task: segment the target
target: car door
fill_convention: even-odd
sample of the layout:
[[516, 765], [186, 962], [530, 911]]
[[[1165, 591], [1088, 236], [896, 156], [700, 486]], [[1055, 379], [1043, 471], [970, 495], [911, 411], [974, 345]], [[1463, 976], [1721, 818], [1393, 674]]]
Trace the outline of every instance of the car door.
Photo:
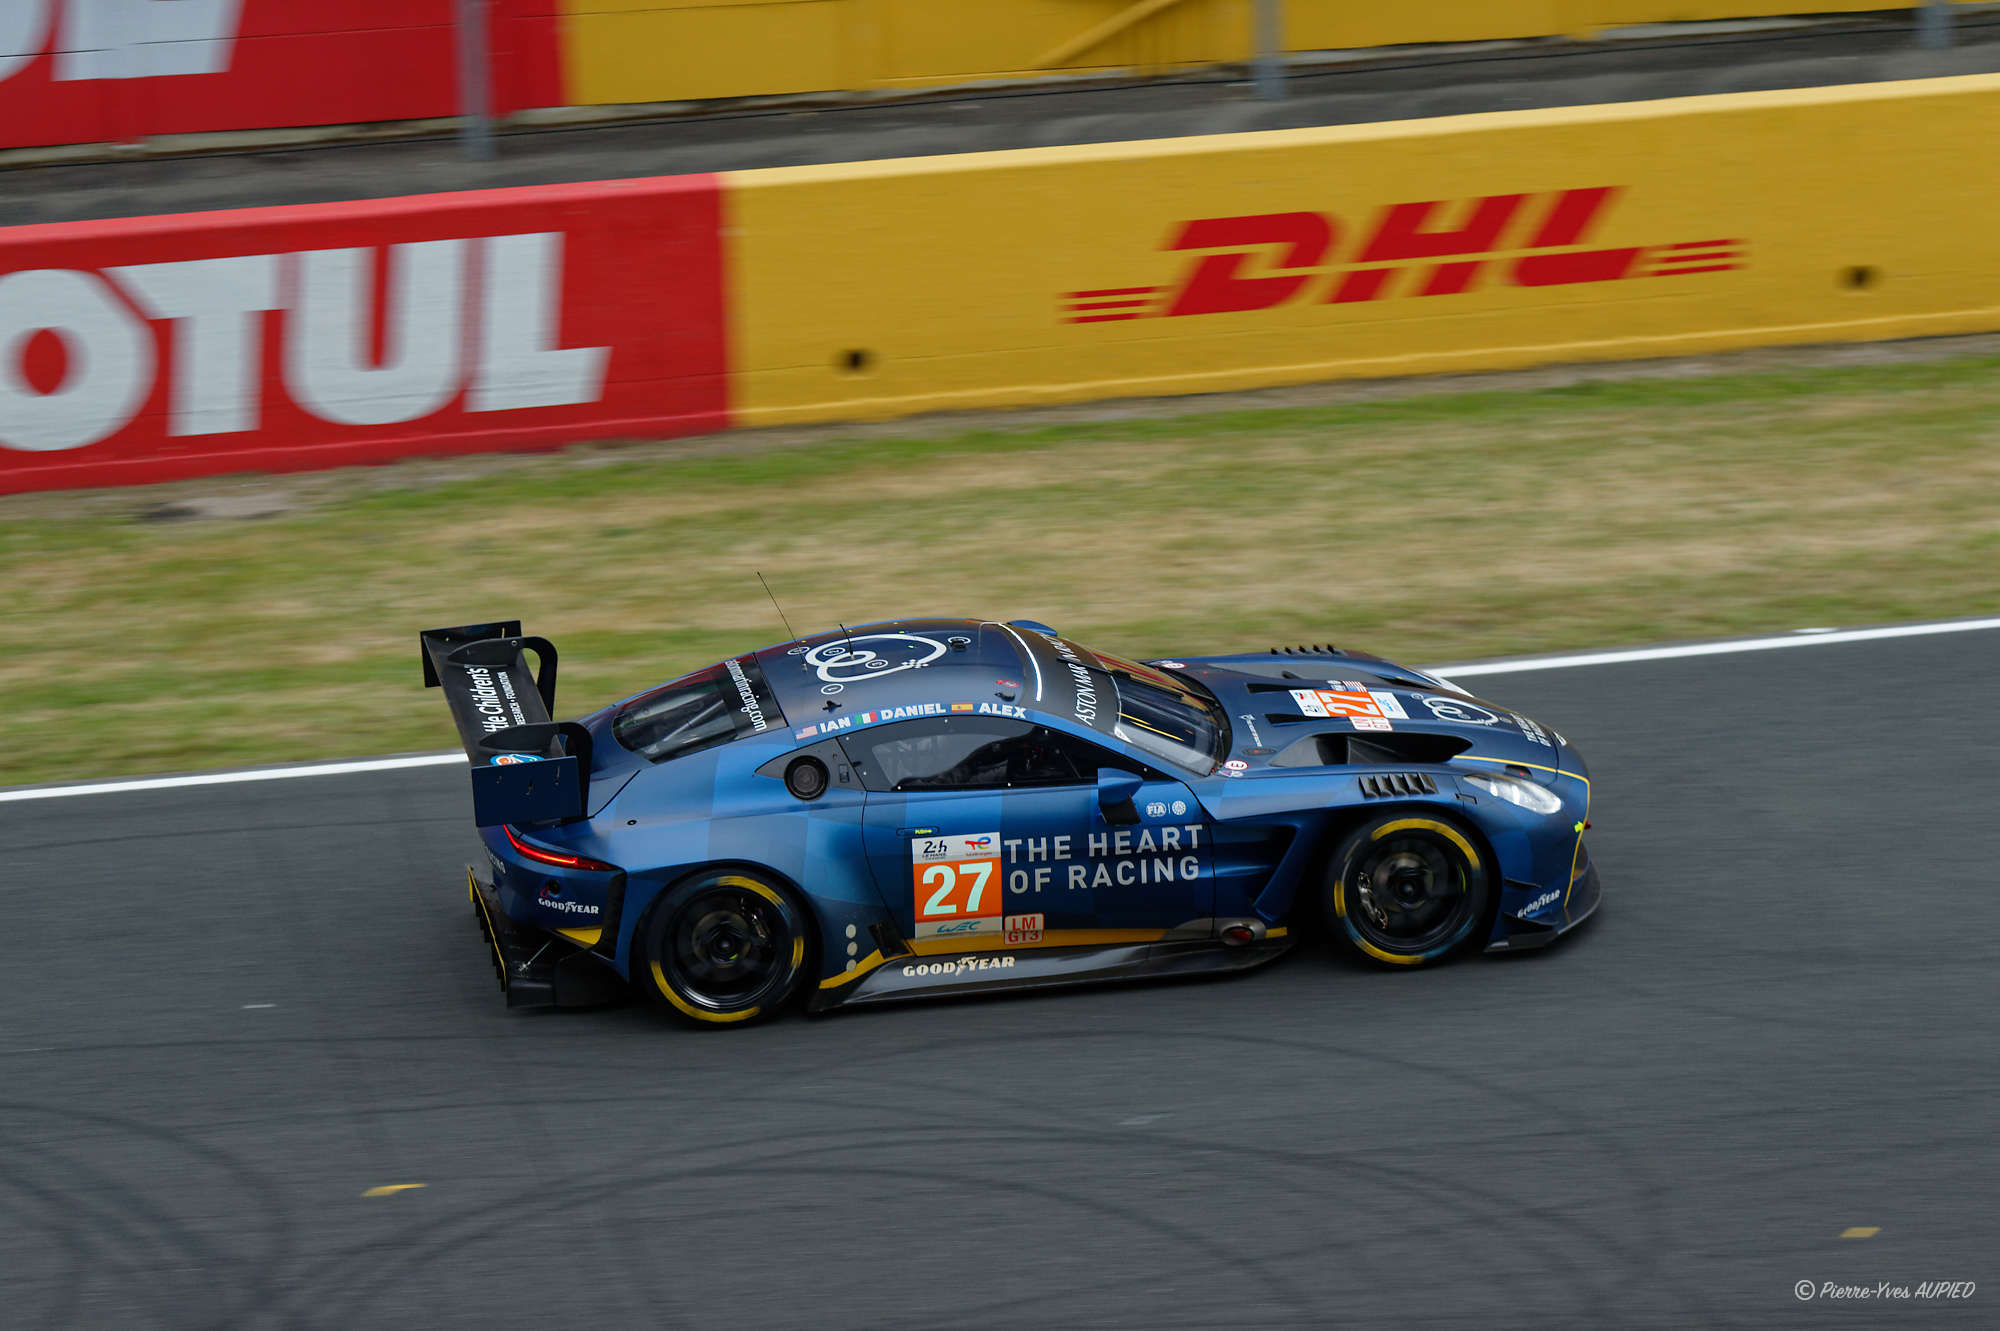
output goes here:
[[[1149, 939], [1213, 913], [1207, 824], [1187, 788], [1065, 732], [1025, 720], [955, 715], [897, 722], [844, 736], [841, 741], [865, 788], [864, 845], [878, 888], [906, 937], [921, 951], [952, 947], [1036, 947]], [[1115, 793], [1132, 795], [1107, 811], [1100, 800], [1099, 773], [1120, 771], [1133, 773]]]

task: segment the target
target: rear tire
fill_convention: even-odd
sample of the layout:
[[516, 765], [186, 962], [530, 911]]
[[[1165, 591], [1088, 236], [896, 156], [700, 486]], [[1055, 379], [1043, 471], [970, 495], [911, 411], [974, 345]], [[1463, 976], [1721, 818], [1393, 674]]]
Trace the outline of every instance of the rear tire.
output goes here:
[[634, 977], [659, 1000], [692, 1024], [709, 1027], [749, 1024], [776, 1015], [798, 991], [808, 974], [809, 915], [788, 891], [749, 871], [721, 870], [702, 873], [667, 890], [653, 905], [642, 928], [643, 964]]
[[1489, 916], [1494, 893], [1485, 858], [1470, 832], [1453, 818], [1425, 810], [1383, 814], [1360, 825], [1345, 837], [1327, 862], [1321, 901], [1329, 931], [1358, 953], [1382, 964], [1410, 967], [1436, 962], [1467, 944]]

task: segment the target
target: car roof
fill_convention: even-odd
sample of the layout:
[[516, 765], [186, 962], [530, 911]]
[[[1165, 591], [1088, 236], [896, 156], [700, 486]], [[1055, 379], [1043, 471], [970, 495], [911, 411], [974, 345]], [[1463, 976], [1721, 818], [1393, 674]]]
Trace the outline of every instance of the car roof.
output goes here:
[[754, 655], [787, 718], [801, 726], [832, 716], [916, 704], [1014, 700], [1022, 690], [1024, 677], [1035, 668], [1021, 630], [997, 622], [958, 618], [922, 618], [853, 625], [764, 649]]

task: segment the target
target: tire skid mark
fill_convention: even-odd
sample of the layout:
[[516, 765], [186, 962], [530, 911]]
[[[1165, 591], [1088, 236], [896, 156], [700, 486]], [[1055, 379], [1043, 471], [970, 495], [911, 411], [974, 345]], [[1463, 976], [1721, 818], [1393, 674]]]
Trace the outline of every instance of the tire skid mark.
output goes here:
[[[22, 1218], [24, 1231], [30, 1226], [44, 1234], [52, 1235], [67, 1258], [64, 1269], [46, 1273], [48, 1283], [58, 1293], [46, 1326], [79, 1325], [79, 1308], [85, 1284], [101, 1267], [88, 1230], [77, 1225], [62, 1193], [30, 1180], [18, 1163], [27, 1158], [9, 1138], [0, 1137], [5, 1149], [0, 1149], [0, 1212]], [[8, 1307], [20, 1315], [15, 1284], [6, 1283]], [[27, 1205], [9, 1205], [6, 1200], [9, 1193], [27, 1200]], [[33, 1324], [32, 1313], [26, 1319]]]
[[[1330, 1054], [1362, 1064], [1435, 1076], [1477, 1091], [1481, 1096], [1513, 1103], [1538, 1124], [1563, 1123], [1578, 1131], [1585, 1125], [1574, 1106], [1558, 1106], [1534, 1095], [1498, 1085], [1459, 1070], [1312, 1039], [1183, 1029], [1176, 1032], [1176, 1041], [1210, 1041], [1235, 1049], [1250, 1043], [1324, 1058]], [[1608, 1247], [1620, 1257], [1629, 1273], [1621, 1288], [1636, 1287], [1654, 1275], [1656, 1244], [1626, 1244], [1609, 1235], [1601, 1226], [1553, 1212], [1546, 1218], [1590, 1244]], [[1639, 1188], [1631, 1200], [1653, 1202], [1669, 1191], [1643, 1175], [1623, 1148], [1598, 1139], [1601, 1129], [1588, 1136]], [[1097, 1027], [1067, 1043], [1106, 1039], [1116, 1045], [1151, 1039], [1158, 1033], [1150, 1029]], [[912, 1092], [932, 1096], [959, 1093], [950, 1083], [898, 1081], [875, 1072], [870, 1081], [904, 1086]], [[1029, 1045], [1045, 1057], [1050, 1041], [1039, 1034], [984, 1039], [981, 1046], [988, 1049], [1012, 1042]], [[1280, 1167], [1297, 1161], [1296, 1155], [1232, 1143], [1230, 1150], [1265, 1158]], [[988, 1104], [1007, 1099], [981, 1089], [966, 1088], [962, 1094]], [[1517, 1198], [1494, 1199], [1503, 1215], [1524, 1209]], [[1710, 1310], [1702, 1310], [1707, 1325], [1728, 1325]], [[914, 1051], [903, 1050], [883, 1060], [890, 1063]]]
[[[293, 1273], [295, 1280], [285, 1302], [292, 1305], [306, 1299], [316, 1306], [333, 1297], [318, 1288], [319, 1283], [346, 1284], [358, 1259], [380, 1259], [392, 1262], [408, 1255], [423, 1239], [435, 1237], [449, 1225], [464, 1223], [486, 1227], [511, 1225], [504, 1212], [531, 1205], [539, 1212], [549, 1204], [549, 1194], [539, 1188], [484, 1199], [440, 1218], [432, 1213], [375, 1235], [342, 1251], [328, 1253], [300, 1265]], [[585, 1204], [592, 1196], [607, 1195], [634, 1166], [621, 1160], [564, 1180], [555, 1194], [571, 1206]], [[758, 1145], [736, 1146], [746, 1161], [812, 1153], [820, 1142], [844, 1143], [858, 1130], [843, 1128], [792, 1134], [789, 1143], [812, 1143], [776, 1157]], [[731, 1165], [714, 1162], [698, 1167], [714, 1173], [725, 1172]], [[434, 1207], [446, 1193], [435, 1189], [426, 1199]]]
[[[1011, 1193], [1090, 1212], [1201, 1251], [1206, 1259], [1227, 1264], [1229, 1269], [1262, 1277], [1264, 1292], [1278, 1292], [1302, 1317], [1316, 1314], [1315, 1304], [1282, 1271], [1250, 1253], [1235, 1251], [1208, 1234], [1089, 1196], [1022, 1180], [988, 1181], [991, 1192]], [[679, 1182], [720, 1177], [783, 1180], [806, 1176], [874, 1181], [897, 1179], [919, 1183], [937, 1182], [936, 1173], [870, 1164], [841, 1165], [763, 1163], [668, 1170], [553, 1197], [540, 1193], [534, 1202], [540, 1215], [561, 1214], [609, 1196]], [[350, 1285], [332, 1299], [348, 1304], [327, 1326], [355, 1325], [391, 1287], [388, 1275], [421, 1270], [512, 1227], [513, 1219], [486, 1211], [461, 1216], [453, 1232], [403, 1250], [388, 1261], [368, 1268], [372, 1290]], [[882, 1309], [871, 1309], [866, 1324], [881, 1325]], [[965, 1187], [965, 1174], [953, 1177], [954, 1187]], [[314, 1311], [324, 1316], [327, 1310], [324, 1301]], [[924, 1324], [935, 1327], [935, 1317], [927, 1317]]]
[[[788, 1163], [833, 1149], [846, 1156], [886, 1151], [875, 1133], [858, 1127], [788, 1138], [797, 1148], [776, 1152], [752, 1146], [742, 1160], [692, 1163], [648, 1170], [631, 1161], [570, 1182], [557, 1190], [537, 1189], [496, 1201], [488, 1201], [441, 1224], [432, 1223], [406, 1235], [390, 1235], [368, 1246], [383, 1249], [385, 1261], [370, 1272], [377, 1275], [413, 1263], [426, 1264], [472, 1242], [513, 1225], [512, 1209], [532, 1206], [536, 1215], [552, 1215], [587, 1206], [603, 1199], [686, 1180], [767, 1175], [780, 1178], [798, 1174], [869, 1178], [894, 1176], [936, 1182], [936, 1173], [876, 1166], [854, 1167]], [[1209, 1242], [1244, 1269], [1256, 1269], [1259, 1260], [1167, 1222], [1136, 1214], [1131, 1219], [1166, 1236]], [[1074, 1204], [1116, 1215], [1118, 1209], [1088, 1197], [1077, 1197]], [[1013, 1181], [994, 1185], [1004, 1191], [1048, 1192], [1040, 1186]], [[1025, 1145], [1041, 1139], [1031, 1134], [1009, 1134], [1007, 1143]], [[963, 1146], [966, 1134], [940, 1132], [941, 1142]], [[1289, 1289], [1289, 1277], [1272, 1272], [1273, 1286]], [[345, 1266], [360, 1254], [351, 1253], [337, 1260]], [[454, 1225], [465, 1232], [444, 1233]]]
[[[1353, 1157], [1336, 1154], [1321, 1161], [1283, 1152], [1267, 1152], [1236, 1146], [1218, 1147], [1213, 1143], [1153, 1132], [1140, 1139], [1132, 1134], [1081, 1133], [1065, 1127], [1057, 1134], [1052, 1126], [1024, 1134], [1019, 1132], [996, 1139], [1019, 1145], [1086, 1144], [1104, 1151], [1131, 1151], [1144, 1140], [1157, 1149], [1164, 1147], [1181, 1160], [1199, 1152], [1239, 1158], [1251, 1153], [1258, 1156], [1260, 1169], [1279, 1172], [1296, 1171], [1302, 1164], [1337, 1178], [1352, 1179], [1365, 1170]], [[1023, 1099], [932, 1081], [919, 1084], [884, 1076], [879, 1069], [849, 1078], [879, 1096], [902, 1085], [930, 1096], [934, 1106], [926, 1113], [904, 1111], [887, 1114], [887, 1118], [918, 1123], [943, 1119], [934, 1129], [937, 1145], [964, 1142], [965, 1112], [937, 1102], [972, 1098], [989, 1113], [997, 1106], [1045, 1114], [1045, 1109]], [[691, 1103], [711, 1102], [717, 1109], [758, 1105], [791, 1105], [817, 1113], [846, 1108], [860, 1114], [883, 1116], [888, 1107], [881, 1098], [848, 1103], [822, 1094], [806, 1102], [780, 1097], [734, 1094], [721, 1091], [705, 1096], [692, 1096], [678, 1088], [669, 1094], [602, 1097], [589, 1102], [599, 1104], [613, 1100], [684, 1107]], [[1477, 1217], [1501, 1220], [1523, 1213], [1519, 1201], [1412, 1170], [1390, 1170], [1373, 1165], [1376, 1175], [1393, 1181], [1397, 1188], [1423, 1191]], [[1629, 1263], [1631, 1252], [1586, 1223], [1532, 1207], [1527, 1209], [1536, 1219], [1615, 1253]], [[1368, 1063], [1377, 1056], [1313, 1045], [1313, 1052], [1338, 1054]], [[1134, 1033], [1099, 1030], [1090, 1038], [1119, 1040]], [[602, 1185], [590, 1184], [575, 1204], [589, 1204]], [[1502, 1266], [1489, 1273], [1506, 1283], [1511, 1269]], [[824, 1134], [832, 1141], [850, 1135], [843, 1129]], [[1023, 1120], [1017, 1112], [1008, 1119], [1017, 1130]], [[1232, 1043], [1241, 1042], [1234, 1034], [1212, 1038]], [[549, 1205], [546, 1196], [537, 1191], [538, 1209]], [[898, 1140], [908, 1142], [912, 1134], [907, 1129], [898, 1133]], [[1021, 1043], [1046, 1043], [1029, 1036], [1021, 1036]], [[836, 1080], [849, 1073], [820, 1073]], [[986, 1042], [990, 1044], [1007, 1044], [1005, 1037]], [[1544, 1121], [1546, 1115], [1538, 1111], [1536, 1121]], [[907, 1100], [904, 1104], [921, 1104], [922, 1100]], [[1448, 1231], [1449, 1224], [1431, 1227]]]
[[[174, 1214], [170, 1204], [78, 1158], [92, 1146], [89, 1136], [69, 1137], [61, 1148], [42, 1140], [28, 1148], [16, 1138], [8, 1155], [18, 1160], [32, 1156], [66, 1174], [63, 1183], [47, 1187], [50, 1198], [70, 1216], [89, 1215], [86, 1233], [94, 1240], [113, 1239], [108, 1249], [94, 1254], [100, 1269], [144, 1271], [148, 1263], [134, 1260], [134, 1253], [159, 1252], [199, 1270], [205, 1289], [228, 1292], [230, 1299], [214, 1317], [191, 1322], [184, 1308], [176, 1307], [161, 1313], [161, 1324], [176, 1328], [223, 1327], [258, 1310], [272, 1295], [274, 1274], [282, 1265], [292, 1237], [290, 1218], [271, 1183], [244, 1161], [185, 1132], [174, 1132], [140, 1120], [93, 1111], [9, 1101], [0, 1103], [0, 1120], [11, 1114], [57, 1120], [69, 1128], [84, 1123], [103, 1136], [150, 1144], [205, 1164], [233, 1195], [250, 1200], [261, 1216], [255, 1232], [268, 1238], [263, 1250], [232, 1257]], [[233, 1278], [226, 1283], [218, 1278], [225, 1270]]]
[[[1643, 1288], [1655, 1294], [1666, 1293], [1688, 1305], [1683, 1311], [1693, 1322], [1714, 1328], [1744, 1325], [1713, 1307], [1696, 1282], [1669, 1281], [1660, 1270], [1660, 1254], [1668, 1248], [1664, 1205], [1675, 1195], [1671, 1185], [1654, 1177], [1612, 1130], [1588, 1117], [1578, 1104], [1557, 1104], [1538, 1095], [1453, 1067], [1445, 1067], [1373, 1051], [1360, 1051], [1310, 1038], [1231, 1034], [1227, 1040], [1320, 1055], [1335, 1053], [1384, 1068], [1431, 1075], [1532, 1113], [1536, 1122], [1564, 1124], [1577, 1143], [1593, 1148], [1630, 1184], [1634, 1215], [1647, 1223], [1649, 1240], [1618, 1240], [1607, 1227], [1582, 1219], [1563, 1221], [1566, 1226], [1624, 1257], [1624, 1277], [1609, 1293], [1625, 1297], [1622, 1306], [1630, 1306], [1632, 1294]], [[1199, 1032], [1182, 1032], [1182, 1038], [1202, 1038]]]
[[[529, 1152], [527, 1168], [535, 1171], [546, 1186], [574, 1176], [585, 1166], [565, 1163], [574, 1153], [559, 1125], [569, 1116], [537, 1097], [507, 1097], [506, 1111], [516, 1125], [519, 1140], [548, 1142], [547, 1152]], [[548, 1075], [549, 1069], [539, 1050], [502, 1036], [483, 1040], [474, 1051], [484, 1056], [492, 1085], [532, 1085]], [[651, 1302], [642, 1301], [627, 1281], [610, 1282], [607, 1293], [619, 1303], [618, 1313], [609, 1320], [629, 1326], [660, 1326], [663, 1309], [678, 1287], [662, 1287]], [[584, 1265], [610, 1271], [631, 1265], [619, 1237], [631, 1230], [615, 1231], [605, 1226], [587, 1226], [579, 1237], [590, 1251], [581, 1255]], [[685, 1325], [693, 1331], [701, 1322], [685, 1316], [667, 1323]]]
[[[1471, 1188], [1456, 1180], [1440, 1179], [1417, 1170], [1382, 1166], [1343, 1156], [1308, 1161], [1271, 1151], [1258, 1161], [1259, 1171], [1282, 1179], [1304, 1163], [1309, 1171], [1326, 1171], [1333, 1180], [1360, 1180], [1389, 1198], [1416, 1191], [1433, 1195], [1463, 1215], [1468, 1214], [1484, 1228], [1511, 1222], [1518, 1227], [1520, 1209], [1517, 1200]], [[1228, 1168], [1242, 1152], [1229, 1147], [1159, 1135], [1137, 1140], [1132, 1134], [1072, 1133], [1052, 1143], [1049, 1132], [1018, 1129], [1004, 1133], [968, 1133], [961, 1128], [934, 1128], [924, 1142], [914, 1142], [908, 1130], [895, 1134], [903, 1153], [920, 1144], [947, 1148], [1003, 1145], [1045, 1149], [1065, 1145], [1094, 1147], [1093, 1161], [1120, 1151], [1145, 1156], [1162, 1155], [1183, 1166], [1195, 1151], [1215, 1156], [1218, 1168]], [[628, 1185], [585, 1179], [565, 1196], [552, 1198], [544, 1191], [530, 1193], [519, 1200], [533, 1204], [538, 1215], [594, 1203], [617, 1193], [695, 1178], [762, 1173], [765, 1167], [745, 1163], [686, 1171], [641, 1172]], [[458, 1218], [460, 1223], [470, 1220], [473, 1232], [454, 1237], [422, 1260], [410, 1254], [401, 1238], [386, 1239], [383, 1245], [393, 1257], [419, 1269], [456, 1248], [508, 1223], [483, 1207], [475, 1216]], [[786, 1167], [774, 1173], [853, 1174], [866, 1178], [896, 1174], [936, 1182], [937, 1174], [872, 1166], [852, 1171], [830, 1170], [820, 1166]], [[1503, 1285], [1520, 1285], [1525, 1296], [1544, 1278], [1498, 1261], [1486, 1275]], [[1589, 1289], [1582, 1260], [1561, 1259], [1556, 1263], [1579, 1277], [1578, 1288]], [[1586, 1234], [1587, 1229], [1559, 1217], [1547, 1217], [1554, 1227]], [[1614, 1315], [1600, 1301], [1589, 1310], [1600, 1322]], [[842, 1149], [849, 1156], [857, 1149], [880, 1151], [885, 1148], [865, 1145], [874, 1138], [866, 1136], [860, 1144]], [[855, 1135], [852, 1129], [820, 1134], [832, 1142]], [[1445, 1222], [1416, 1230], [1450, 1232], [1454, 1226]], [[746, 1102], [784, 1103], [772, 1097], [742, 1097]], [[381, 1272], [374, 1262], [356, 1262], [352, 1264]], [[823, 1099], [799, 1107], [828, 1108]], [[1229, 1167], [1230, 1179], [1240, 1180], [1242, 1170]], [[1226, 1259], [1242, 1264], [1242, 1257], [1225, 1254]], [[816, 1147], [798, 1154], [814, 1154]]]

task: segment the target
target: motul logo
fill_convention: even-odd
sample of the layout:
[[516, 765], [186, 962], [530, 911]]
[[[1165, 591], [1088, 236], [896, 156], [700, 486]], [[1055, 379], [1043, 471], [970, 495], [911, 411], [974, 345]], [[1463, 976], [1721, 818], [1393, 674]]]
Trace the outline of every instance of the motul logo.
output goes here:
[[[222, 435], [260, 429], [267, 383], [276, 383], [303, 412], [335, 426], [383, 426], [430, 417], [461, 397], [466, 413], [498, 412], [597, 402], [604, 391], [609, 347], [560, 348], [562, 233], [538, 232], [371, 247], [320, 249], [81, 270], [31, 269], [0, 275], [0, 446], [31, 451], [67, 450], [109, 439], [134, 420], [165, 375], [168, 435]], [[266, 315], [276, 312], [281, 375], [265, 375]]]
[[67, 0], [59, 6], [55, 0], [0, 0], [0, 82], [37, 60], [60, 26], [52, 75], [55, 81], [84, 81], [212, 74], [228, 71], [244, 0]]
[[1182, 225], [1163, 248], [1170, 251], [1211, 251], [1189, 261], [1177, 283], [1167, 286], [1102, 288], [1065, 293], [1062, 310], [1066, 323], [1090, 323], [1263, 310], [1285, 304], [1370, 302], [1396, 296], [1452, 296], [1484, 286], [1541, 287], [1718, 272], [1742, 267], [1742, 241], [1712, 240], [1611, 248], [1591, 247], [1590, 235], [1621, 189], [1606, 185], [1542, 194], [1508, 194], [1462, 200], [1401, 203], [1386, 207], [1372, 229], [1349, 247], [1339, 217], [1312, 211], [1192, 220]]

